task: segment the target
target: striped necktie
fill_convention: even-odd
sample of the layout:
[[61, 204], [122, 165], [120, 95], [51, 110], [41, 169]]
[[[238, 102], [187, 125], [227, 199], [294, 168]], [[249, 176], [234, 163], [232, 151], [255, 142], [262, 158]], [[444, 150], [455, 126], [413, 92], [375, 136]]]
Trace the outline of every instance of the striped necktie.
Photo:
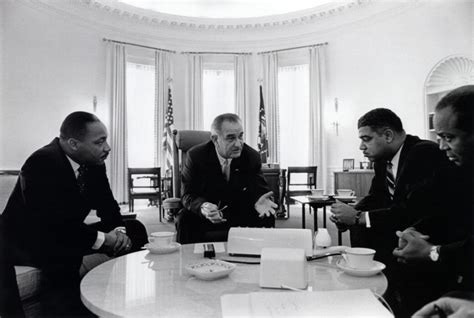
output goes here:
[[393, 166], [393, 164], [389, 161], [386, 166], [386, 178], [388, 191], [390, 195], [390, 198], [393, 199], [393, 197], [395, 189], [395, 180], [392, 168]]
[[80, 194], [84, 194], [86, 190], [86, 185], [85, 174], [87, 170], [87, 168], [85, 165], [81, 165], [78, 169], [77, 182], [79, 189]]
[[224, 176], [226, 181], [228, 182], [230, 178], [230, 160], [226, 158], [222, 166], [222, 172]]

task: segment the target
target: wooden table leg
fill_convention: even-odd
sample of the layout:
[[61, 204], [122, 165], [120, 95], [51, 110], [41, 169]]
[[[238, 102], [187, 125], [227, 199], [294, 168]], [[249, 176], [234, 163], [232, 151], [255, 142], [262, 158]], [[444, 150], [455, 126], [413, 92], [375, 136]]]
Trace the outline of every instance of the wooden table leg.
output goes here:
[[305, 203], [302, 203], [302, 227], [304, 230], [305, 226]]
[[327, 227], [326, 220], [326, 205], [324, 205], [323, 208], [323, 225], [325, 229]]
[[316, 207], [312, 207], [314, 211], [314, 231], [317, 231], [318, 227], [318, 222], [317, 218], [318, 208]]

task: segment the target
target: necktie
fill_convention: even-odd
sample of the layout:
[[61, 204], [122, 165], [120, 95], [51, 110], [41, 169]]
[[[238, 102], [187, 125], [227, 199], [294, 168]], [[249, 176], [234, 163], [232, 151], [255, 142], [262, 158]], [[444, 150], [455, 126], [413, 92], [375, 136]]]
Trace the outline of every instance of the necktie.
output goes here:
[[386, 171], [386, 178], [388, 191], [390, 195], [391, 199], [393, 199], [394, 192], [395, 188], [395, 180], [392, 168], [393, 164], [391, 162], [387, 162]]
[[81, 165], [78, 169], [77, 183], [78, 185], [80, 194], [84, 194], [86, 190], [86, 185], [85, 174], [87, 170], [87, 168], [85, 165]]
[[230, 161], [227, 159], [226, 159], [223, 164], [222, 167], [222, 172], [227, 182], [230, 178]]

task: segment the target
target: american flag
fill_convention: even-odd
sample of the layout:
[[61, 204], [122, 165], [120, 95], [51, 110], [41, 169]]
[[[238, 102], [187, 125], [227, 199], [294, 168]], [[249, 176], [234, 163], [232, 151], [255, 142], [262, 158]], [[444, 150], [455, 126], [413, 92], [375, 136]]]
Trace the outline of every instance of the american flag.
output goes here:
[[264, 103], [262, 90], [262, 86], [260, 84], [260, 95], [259, 118], [259, 123], [258, 144], [258, 148], [261, 158], [262, 163], [266, 163], [267, 162], [268, 154], [268, 143], [267, 134], [266, 121]]
[[163, 149], [164, 153], [165, 167], [164, 171], [166, 176], [171, 176], [172, 172], [173, 156], [173, 139], [174, 121], [173, 114], [172, 99], [171, 88], [168, 88], [168, 105], [165, 117], [165, 121], [163, 137]]

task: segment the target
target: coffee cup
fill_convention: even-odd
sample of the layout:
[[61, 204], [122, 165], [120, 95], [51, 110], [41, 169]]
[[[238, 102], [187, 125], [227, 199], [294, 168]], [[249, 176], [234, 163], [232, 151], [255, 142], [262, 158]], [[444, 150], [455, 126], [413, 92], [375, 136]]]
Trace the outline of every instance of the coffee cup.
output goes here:
[[154, 247], [165, 247], [169, 246], [172, 242], [174, 236], [174, 232], [171, 232], [164, 231], [160, 232], [152, 232], [148, 238], [150, 244]]
[[323, 197], [324, 195], [324, 189], [312, 189], [311, 192], [312, 196], [319, 197]]
[[374, 263], [373, 259], [376, 251], [372, 249], [366, 248], [357, 247], [353, 248], [347, 248], [342, 254], [346, 262], [347, 266], [356, 269], [365, 270], [369, 269], [373, 267]]
[[354, 195], [354, 191], [350, 189], [337, 189], [336, 191], [338, 196], [345, 197], [349, 197]]

